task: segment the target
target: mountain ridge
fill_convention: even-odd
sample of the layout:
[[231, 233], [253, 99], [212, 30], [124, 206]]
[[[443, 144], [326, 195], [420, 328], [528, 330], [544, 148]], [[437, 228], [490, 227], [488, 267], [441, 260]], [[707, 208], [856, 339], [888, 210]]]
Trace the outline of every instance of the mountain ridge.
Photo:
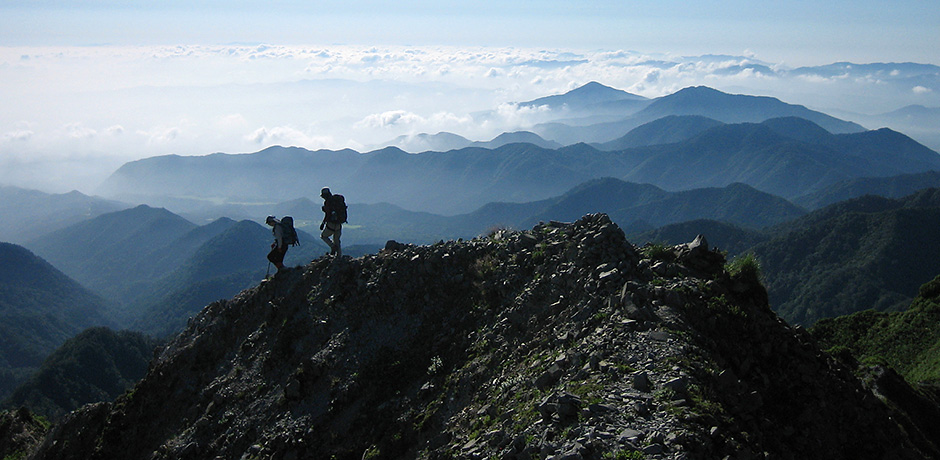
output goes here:
[[[30, 241], [28, 246], [67, 274], [94, 291], [106, 297], [125, 302], [133, 293], [112, 281], [130, 275], [133, 281], [143, 281], [159, 274], [149, 269], [165, 260], [166, 254], [153, 254], [154, 250], [165, 248], [198, 226], [165, 209], [141, 205], [133, 208], [102, 215], [57, 231], [44, 238]], [[135, 267], [133, 271], [127, 271], [127, 263]]]
[[471, 147], [477, 147], [493, 149], [512, 143], [528, 143], [545, 148], [553, 149], [563, 147], [558, 143], [549, 141], [530, 131], [513, 131], [500, 134], [489, 141], [472, 141], [459, 135], [443, 131], [433, 135], [423, 133], [412, 135], [402, 135], [393, 140], [370, 147], [370, 150], [379, 150], [386, 147], [395, 147], [411, 153], [418, 153], [430, 151], [443, 152]]
[[46, 356], [67, 339], [87, 327], [113, 324], [109, 318], [108, 312], [112, 307], [105, 300], [86, 289], [47, 262], [24, 247], [8, 243], [0, 243], [0, 330], [0, 387], [0, 401], [27, 377], [29, 373], [39, 367]]
[[42, 237], [53, 231], [57, 230], [98, 215], [119, 210], [128, 205], [97, 197], [88, 196], [76, 191], [60, 194], [50, 194], [36, 190], [7, 186], [0, 186], [0, 212], [4, 217], [0, 223], [0, 241], [24, 245], [31, 239]]
[[940, 273], [940, 266], [935, 262], [940, 255], [940, 247], [932, 235], [933, 229], [940, 225], [940, 189], [926, 189], [900, 199], [866, 196], [831, 205], [773, 229], [776, 236], [750, 249], [765, 263], [768, 291], [778, 313], [789, 321], [811, 325], [821, 318], [838, 316], [869, 308], [884, 311], [896, 311], [910, 303], [920, 285], [929, 281], [935, 273]]
[[55, 426], [33, 459], [171, 458], [203, 456], [279, 458], [393, 458], [577, 456], [588, 459], [632, 456], [716, 458], [748, 452], [816, 459], [846, 456], [909, 457], [938, 455], [937, 447], [918, 433], [900, 430], [891, 406], [882, 402], [841, 364], [822, 352], [808, 335], [781, 322], [767, 307], [766, 294], [752, 270], [741, 267], [725, 271], [723, 256], [700, 239], [653, 256], [631, 245], [605, 215], [590, 215], [570, 224], [548, 223], [523, 232], [497, 232], [486, 238], [418, 247], [390, 243], [383, 253], [356, 259], [320, 259], [228, 300], [209, 304], [155, 359], [147, 375], [134, 389], [113, 402], [84, 407]]
[[[724, 186], [734, 182], [742, 182], [763, 191], [789, 198], [813, 192], [840, 181], [860, 177], [890, 176], [940, 169], [940, 155], [899, 133], [887, 131], [826, 136], [817, 125], [774, 119], [760, 123], [723, 124], [711, 127], [677, 143], [635, 147], [609, 153], [582, 143], [551, 150], [530, 144], [508, 144], [495, 149], [472, 147], [444, 152], [410, 153], [391, 147], [362, 154], [351, 151], [312, 151], [274, 147], [252, 154], [177, 158], [157, 157], [124, 165], [102, 185], [102, 193], [123, 194], [150, 202], [171, 201], [184, 197], [216, 202], [220, 196], [229, 201], [274, 203], [303, 196], [316, 197], [325, 183], [344, 194], [351, 203], [392, 203], [407, 209], [452, 215], [470, 212], [491, 201], [516, 202], [536, 201], [554, 196], [590, 179], [611, 176], [633, 182], [653, 184], [671, 190]], [[276, 182], [283, 185], [274, 189], [267, 184]]]
[[772, 118], [787, 117], [798, 117], [810, 120], [833, 133], [850, 133], [866, 131], [864, 127], [855, 123], [841, 120], [821, 112], [812, 110], [800, 105], [789, 104], [772, 97], [729, 94], [704, 86], [684, 88], [672, 94], [653, 99], [647, 106], [636, 112], [622, 117], [618, 120], [584, 126], [570, 126], [558, 121], [540, 124], [533, 127], [533, 131], [545, 138], [565, 144], [580, 142], [604, 143], [620, 137], [633, 129], [666, 116], [679, 115], [702, 116], [730, 124], [741, 123], [760, 123]]
[[115, 332], [105, 327], [96, 327], [87, 329], [68, 339], [45, 359], [37, 372], [15, 390], [3, 404], [9, 407], [29, 407], [31, 411], [54, 420], [86, 404], [112, 400], [129, 389], [144, 376], [156, 345], [155, 341], [139, 333], [124, 331]]

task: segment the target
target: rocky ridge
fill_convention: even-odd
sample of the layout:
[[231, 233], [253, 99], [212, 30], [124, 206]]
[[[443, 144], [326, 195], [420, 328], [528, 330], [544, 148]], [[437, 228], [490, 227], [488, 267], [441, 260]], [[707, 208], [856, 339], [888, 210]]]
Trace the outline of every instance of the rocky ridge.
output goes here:
[[35, 416], [25, 408], [0, 412], [0, 459], [24, 459], [29, 450], [40, 442], [49, 426], [48, 422], [41, 418]]
[[606, 215], [598, 213], [572, 223], [544, 222], [525, 232], [500, 231], [472, 240], [413, 246], [390, 242], [381, 253], [354, 259], [317, 259], [229, 299], [209, 304], [152, 362], [148, 374], [135, 388], [113, 402], [87, 406], [56, 424], [31, 459], [150, 458], [154, 459], [447, 458], [555, 459], [650, 458], [686, 459], [737, 458], [940, 458], [935, 442], [899, 427], [890, 408], [838, 361], [823, 352], [808, 334], [783, 322], [768, 308], [766, 292], [752, 266], [730, 264], [702, 238], [676, 247], [635, 247]]

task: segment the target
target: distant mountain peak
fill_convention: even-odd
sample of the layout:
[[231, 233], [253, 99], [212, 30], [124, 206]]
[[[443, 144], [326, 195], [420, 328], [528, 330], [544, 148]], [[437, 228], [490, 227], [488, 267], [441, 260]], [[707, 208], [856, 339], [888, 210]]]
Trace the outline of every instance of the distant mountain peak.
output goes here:
[[595, 81], [591, 81], [566, 93], [567, 95], [588, 94], [608, 94], [620, 96], [626, 94], [631, 94], [624, 91], [608, 86], [607, 86]]
[[628, 100], [633, 101], [647, 101], [647, 98], [621, 90], [604, 85], [595, 81], [593, 81], [562, 94], [548, 96], [540, 98], [527, 102], [520, 103], [519, 106], [536, 106], [547, 105], [554, 108], [565, 105], [571, 108], [578, 108], [582, 109], [594, 105]]
[[681, 89], [673, 94], [689, 94], [694, 93], [717, 94], [729, 94], [708, 86], [702, 85], [698, 85], [696, 86], [691, 86]]
[[727, 93], [705, 86], [692, 86], [680, 90], [672, 94], [655, 99], [650, 105], [637, 114], [651, 120], [668, 115], [703, 115], [726, 123], [761, 122], [771, 118], [788, 117], [798, 117], [810, 120], [832, 133], [850, 133], [866, 131], [864, 127], [852, 122], [844, 121], [821, 112], [815, 111], [800, 105], [786, 103], [774, 97]]

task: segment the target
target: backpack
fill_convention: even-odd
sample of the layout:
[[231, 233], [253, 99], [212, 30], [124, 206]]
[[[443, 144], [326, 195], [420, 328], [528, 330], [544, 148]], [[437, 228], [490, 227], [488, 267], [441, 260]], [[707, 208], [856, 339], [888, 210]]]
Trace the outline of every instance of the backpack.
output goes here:
[[339, 194], [333, 194], [330, 198], [330, 215], [327, 221], [333, 223], [347, 223], [347, 207], [344, 196]]
[[282, 236], [284, 244], [289, 245], [300, 245], [297, 233], [293, 225], [293, 220], [291, 216], [284, 216], [280, 221], [282, 228]]

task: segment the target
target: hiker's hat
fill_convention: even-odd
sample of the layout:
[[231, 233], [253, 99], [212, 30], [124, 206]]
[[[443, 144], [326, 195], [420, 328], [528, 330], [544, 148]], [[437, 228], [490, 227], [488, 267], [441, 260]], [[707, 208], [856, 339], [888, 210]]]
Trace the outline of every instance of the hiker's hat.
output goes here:
[[331, 191], [330, 191], [329, 187], [324, 187], [321, 189], [320, 196], [323, 197], [332, 195]]
[[271, 224], [275, 222], [276, 220], [275, 216], [271, 215], [267, 216], [265, 223], [266, 222], [267, 224]]

